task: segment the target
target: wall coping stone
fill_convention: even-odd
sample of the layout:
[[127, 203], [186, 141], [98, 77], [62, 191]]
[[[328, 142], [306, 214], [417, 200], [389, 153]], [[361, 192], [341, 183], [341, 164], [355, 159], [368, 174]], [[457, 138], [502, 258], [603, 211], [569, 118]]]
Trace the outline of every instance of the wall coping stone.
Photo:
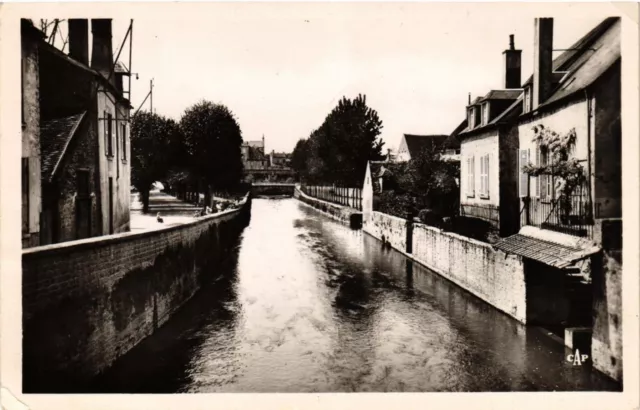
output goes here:
[[103, 246], [141, 239], [142, 238], [171, 232], [205, 223], [231, 214], [240, 212], [248, 203], [248, 193], [240, 203], [240, 207], [196, 218], [192, 221], [179, 224], [158, 229], [135, 232], [126, 232], [118, 234], [106, 235], [71, 241], [67, 241], [59, 243], [28, 248], [22, 250], [22, 257], [40, 256], [47, 254], [54, 254], [75, 251], [84, 249], [88, 247]]

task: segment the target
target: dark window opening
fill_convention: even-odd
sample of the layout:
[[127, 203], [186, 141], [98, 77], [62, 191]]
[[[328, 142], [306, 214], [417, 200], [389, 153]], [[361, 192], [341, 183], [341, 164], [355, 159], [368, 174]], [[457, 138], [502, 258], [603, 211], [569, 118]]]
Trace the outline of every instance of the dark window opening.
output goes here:
[[107, 155], [109, 156], [113, 156], [113, 135], [112, 137], [113, 129], [113, 118], [111, 113], [107, 114], [107, 128], [106, 132], [107, 144]]
[[90, 175], [89, 170], [78, 170], [76, 175], [77, 179], [77, 192], [78, 196], [82, 197], [86, 197], [90, 196]]
[[123, 160], [126, 160], [127, 159], [126, 150], [127, 147], [126, 142], [126, 124], [122, 124], [122, 156]]
[[29, 234], [29, 158], [25, 156], [22, 160], [22, 232]]

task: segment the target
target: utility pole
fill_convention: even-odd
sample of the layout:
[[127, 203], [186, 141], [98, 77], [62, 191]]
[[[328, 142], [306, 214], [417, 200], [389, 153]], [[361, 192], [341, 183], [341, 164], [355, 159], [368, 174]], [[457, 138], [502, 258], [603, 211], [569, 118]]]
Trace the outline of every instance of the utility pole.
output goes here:
[[128, 98], [130, 102], [132, 101], [131, 92], [131, 78], [133, 73], [132, 72], [132, 49], [133, 27], [133, 19], [131, 19], [130, 22], [130, 26], [129, 47], [129, 68], [128, 89]]
[[150, 82], [150, 111], [153, 115], [153, 79], [151, 79]]

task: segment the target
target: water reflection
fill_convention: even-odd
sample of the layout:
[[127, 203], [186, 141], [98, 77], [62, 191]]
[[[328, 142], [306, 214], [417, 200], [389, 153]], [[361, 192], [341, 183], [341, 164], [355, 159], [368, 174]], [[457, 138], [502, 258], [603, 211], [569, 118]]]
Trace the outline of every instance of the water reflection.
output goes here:
[[96, 384], [98, 391], [157, 392], [282, 392], [586, 390], [619, 389], [617, 385], [585, 366], [575, 367], [566, 364], [564, 348], [534, 330], [530, 330], [444, 279], [393, 250], [383, 248], [377, 239], [327, 219], [316, 211], [294, 200], [260, 200], [254, 200], [251, 223], [243, 234], [237, 252], [217, 283], [207, 286], [166, 325], [126, 356]]

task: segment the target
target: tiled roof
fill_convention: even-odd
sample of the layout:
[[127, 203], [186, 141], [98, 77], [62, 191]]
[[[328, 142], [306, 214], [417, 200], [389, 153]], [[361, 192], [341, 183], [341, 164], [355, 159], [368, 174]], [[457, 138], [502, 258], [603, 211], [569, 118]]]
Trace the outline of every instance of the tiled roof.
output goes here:
[[[571, 46], [569, 50], [564, 52], [553, 61], [553, 71], [559, 83], [551, 95], [540, 107], [559, 100], [584, 89], [594, 82], [610, 67], [619, 60], [621, 55], [620, 46], [620, 18], [612, 17], [604, 20], [597, 26]], [[532, 84], [532, 75], [524, 84]], [[558, 80], [562, 76], [562, 81]]]
[[110, 92], [120, 100], [126, 103], [131, 109], [132, 107], [128, 99], [126, 99], [121, 91], [117, 89], [113, 83], [107, 80], [105, 76], [94, 69], [72, 58], [57, 48], [45, 41], [39, 41], [39, 50], [42, 52], [46, 52], [55, 57], [63, 60], [70, 64], [70, 65], [83, 70], [93, 75], [95, 79], [105, 86], [109, 88]]
[[410, 156], [414, 158], [424, 149], [429, 147], [441, 147], [445, 141], [448, 137], [448, 135], [422, 135], [404, 134], [404, 136]]
[[42, 179], [48, 181], [52, 180], [62, 160], [72, 138], [77, 128], [86, 113], [82, 113], [62, 118], [54, 119], [43, 122], [40, 127], [42, 170]]
[[482, 97], [477, 97], [467, 106], [469, 107], [475, 105], [481, 101], [482, 99]]
[[242, 144], [246, 146], [253, 147], [264, 148], [264, 144], [262, 140], [258, 140], [256, 141], [246, 141]]
[[561, 268], [569, 266], [576, 261], [588, 256], [588, 251], [586, 255], [583, 249], [560, 244], [521, 234], [516, 234], [499, 241], [493, 247], [504, 252], [513, 254], [532, 259], [550, 266]]
[[458, 135], [468, 127], [468, 120], [465, 118], [454, 130], [446, 139], [443, 144], [443, 148], [448, 149], [459, 149], [461, 145]]
[[522, 89], [505, 89], [501, 90], [492, 90], [483, 97], [482, 97], [481, 101], [492, 100], [514, 100], [518, 98], [523, 91]]

